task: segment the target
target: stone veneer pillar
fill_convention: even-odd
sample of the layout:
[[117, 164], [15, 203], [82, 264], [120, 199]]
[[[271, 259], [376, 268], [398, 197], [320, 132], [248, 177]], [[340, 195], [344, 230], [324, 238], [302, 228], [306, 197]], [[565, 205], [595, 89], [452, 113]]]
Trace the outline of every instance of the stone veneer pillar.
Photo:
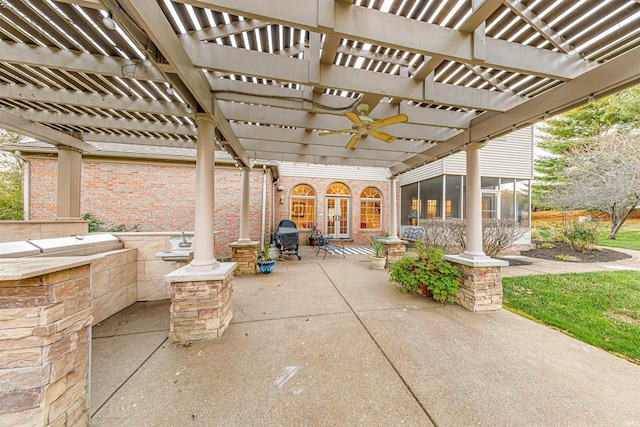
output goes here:
[[482, 311], [493, 311], [502, 309], [502, 294], [503, 296], [501, 270], [503, 266], [507, 266], [509, 262], [488, 258], [487, 260], [477, 261], [467, 259], [459, 255], [445, 255], [444, 259], [456, 265], [461, 273], [459, 292], [454, 301], [459, 305], [473, 312]]
[[[7, 426], [59, 426], [63, 425], [84, 426], [89, 425], [88, 410], [89, 404], [88, 395], [89, 328], [93, 319], [91, 306], [89, 266], [76, 261], [68, 264], [58, 271], [51, 269], [31, 277], [25, 274], [14, 280], [6, 280], [7, 275], [0, 279], [0, 425]], [[2, 265], [6, 272], [11, 266]]]
[[189, 270], [187, 266], [166, 275], [165, 280], [171, 284], [171, 299], [170, 318], [169, 341], [173, 343], [189, 343], [214, 339], [222, 336], [232, 318], [232, 311], [233, 271], [236, 267], [236, 263], [220, 263], [216, 270], [205, 272], [196, 272]]
[[238, 265], [233, 274], [239, 276], [255, 275], [256, 273], [258, 254], [258, 248], [259, 242], [247, 242], [243, 243], [238, 241], [239, 242], [234, 242], [229, 245], [232, 251], [232, 261]]
[[406, 252], [406, 247], [407, 243], [399, 238], [394, 239], [384, 239], [384, 251], [387, 258], [386, 267], [402, 258]]

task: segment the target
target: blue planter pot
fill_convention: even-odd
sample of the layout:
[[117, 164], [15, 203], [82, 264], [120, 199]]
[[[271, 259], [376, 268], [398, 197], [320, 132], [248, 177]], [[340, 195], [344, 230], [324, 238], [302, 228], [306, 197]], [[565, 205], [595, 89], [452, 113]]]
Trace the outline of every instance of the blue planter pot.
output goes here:
[[258, 267], [260, 272], [264, 274], [268, 274], [271, 273], [275, 264], [276, 260], [269, 260], [267, 261], [258, 261]]

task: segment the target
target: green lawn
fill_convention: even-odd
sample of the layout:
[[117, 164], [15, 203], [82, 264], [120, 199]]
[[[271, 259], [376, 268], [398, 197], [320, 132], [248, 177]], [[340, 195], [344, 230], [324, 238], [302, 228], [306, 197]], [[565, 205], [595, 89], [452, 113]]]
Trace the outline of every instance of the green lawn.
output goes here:
[[637, 250], [640, 250], [640, 229], [623, 229], [618, 232], [615, 240], [608, 240], [607, 238], [608, 232], [601, 233], [598, 237], [598, 245], [609, 247], [613, 247]]
[[504, 297], [504, 307], [510, 310], [556, 328], [582, 341], [634, 360], [640, 363], [640, 271], [614, 271], [575, 274], [523, 276], [503, 279]]

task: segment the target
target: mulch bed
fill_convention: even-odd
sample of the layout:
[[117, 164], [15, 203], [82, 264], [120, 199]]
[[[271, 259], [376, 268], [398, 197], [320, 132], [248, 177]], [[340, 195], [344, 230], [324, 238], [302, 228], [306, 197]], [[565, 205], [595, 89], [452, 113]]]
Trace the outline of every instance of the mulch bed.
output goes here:
[[[631, 258], [631, 256], [625, 253], [603, 248], [590, 251], [585, 253], [574, 251], [568, 243], [560, 242], [548, 242], [532, 241], [537, 245], [536, 249], [522, 252], [521, 256], [558, 261], [573, 262], [591, 263], [600, 262], [608, 262], [621, 260]], [[555, 258], [559, 255], [573, 256], [578, 259], [572, 261]], [[544, 243], [551, 243], [556, 247], [552, 248], [540, 248], [539, 246]]]

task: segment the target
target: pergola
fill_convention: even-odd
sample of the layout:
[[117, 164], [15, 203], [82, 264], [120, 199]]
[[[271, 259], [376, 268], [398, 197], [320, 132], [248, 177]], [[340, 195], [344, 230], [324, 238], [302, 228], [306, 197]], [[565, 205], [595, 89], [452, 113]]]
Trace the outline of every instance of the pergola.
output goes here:
[[[198, 147], [198, 183], [213, 179], [204, 166], [213, 156], [213, 140], [245, 169], [260, 160], [385, 167], [393, 176], [466, 149], [470, 190], [479, 185], [477, 149], [491, 139], [640, 82], [640, 1], [625, 0], [275, 0], [1, 0], [0, 9], [0, 127], [57, 145], [61, 153], [92, 152], [91, 141], [173, 147]], [[352, 124], [342, 113], [356, 111], [359, 104], [369, 104], [369, 115], [375, 119], [405, 113], [409, 121], [383, 128], [398, 139], [390, 144], [370, 136], [361, 139], [353, 150], [345, 148], [349, 134], [319, 135], [324, 131], [349, 128]], [[213, 212], [196, 208], [196, 230], [213, 231], [199, 227]], [[213, 204], [205, 196], [209, 193], [203, 184], [196, 194], [203, 205]], [[467, 203], [472, 213], [476, 202]]]

